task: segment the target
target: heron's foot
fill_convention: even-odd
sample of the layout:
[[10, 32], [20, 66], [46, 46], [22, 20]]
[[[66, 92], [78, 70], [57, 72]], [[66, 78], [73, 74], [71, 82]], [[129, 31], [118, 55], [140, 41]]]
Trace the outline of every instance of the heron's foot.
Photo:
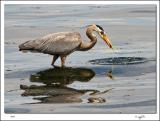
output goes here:
[[53, 64], [50, 64], [55, 68], [60, 68], [60, 67]]

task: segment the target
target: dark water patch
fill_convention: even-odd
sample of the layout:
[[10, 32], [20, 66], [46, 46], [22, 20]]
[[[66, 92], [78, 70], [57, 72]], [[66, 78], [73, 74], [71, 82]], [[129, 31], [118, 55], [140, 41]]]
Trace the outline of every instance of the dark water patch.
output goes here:
[[123, 65], [136, 64], [143, 63], [149, 61], [145, 58], [141, 57], [115, 57], [113, 58], [109, 58], [97, 59], [88, 61], [92, 64], [103, 65]]

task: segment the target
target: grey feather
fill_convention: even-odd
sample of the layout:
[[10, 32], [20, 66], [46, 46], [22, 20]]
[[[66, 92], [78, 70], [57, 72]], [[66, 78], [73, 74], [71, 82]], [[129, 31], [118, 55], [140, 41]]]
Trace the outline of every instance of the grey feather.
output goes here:
[[77, 32], [58, 32], [60, 33], [56, 33], [50, 34], [38, 39], [28, 41], [24, 43], [19, 46], [20, 50], [28, 50], [30, 51], [44, 53], [53, 55], [56, 54], [68, 54], [72, 52], [77, 49], [80, 45], [82, 41], [80, 34]]

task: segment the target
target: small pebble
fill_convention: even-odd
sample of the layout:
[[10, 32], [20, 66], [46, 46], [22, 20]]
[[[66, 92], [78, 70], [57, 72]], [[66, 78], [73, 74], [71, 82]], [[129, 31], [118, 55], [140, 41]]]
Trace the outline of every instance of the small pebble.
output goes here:
[[96, 98], [94, 97], [92, 97], [88, 99], [89, 102], [87, 103], [103, 103], [107, 101], [105, 99], [100, 97]]

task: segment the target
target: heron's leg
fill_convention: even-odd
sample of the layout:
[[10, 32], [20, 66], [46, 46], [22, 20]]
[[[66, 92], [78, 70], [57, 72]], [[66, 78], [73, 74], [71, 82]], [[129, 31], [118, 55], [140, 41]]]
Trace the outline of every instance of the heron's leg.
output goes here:
[[64, 67], [65, 67], [65, 64], [66, 56], [61, 56], [61, 66]]
[[54, 66], [55, 61], [58, 59], [59, 55], [54, 55], [53, 58], [51, 65]]

